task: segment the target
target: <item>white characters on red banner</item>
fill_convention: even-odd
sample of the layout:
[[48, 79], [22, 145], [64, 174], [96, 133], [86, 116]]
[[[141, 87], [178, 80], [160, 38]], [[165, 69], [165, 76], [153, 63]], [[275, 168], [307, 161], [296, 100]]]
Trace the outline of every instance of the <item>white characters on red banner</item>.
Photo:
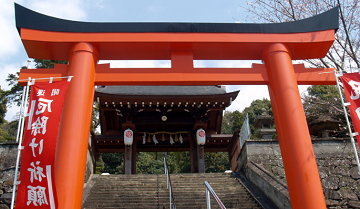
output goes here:
[[43, 172], [44, 169], [43, 168], [39, 166], [40, 162], [41, 161], [36, 161], [36, 167], [33, 161], [29, 164], [33, 167], [32, 168], [28, 168], [28, 170], [30, 173], [30, 181], [32, 184], [34, 179], [39, 181], [40, 182], [43, 180], [41, 179], [46, 177]]
[[32, 130], [31, 134], [35, 136], [39, 133], [42, 133], [43, 135], [46, 134], [46, 125], [49, 118], [50, 117], [42, 116], [40, 120], [40, 117], [37, 118], [35, 122], [31, 125]]
[[26, 124], [22, 145], [24, 147], [22, 151], [20, 174], [16, 200], [15, 204], [15, 208], [23, 208], [32, 209], [36, 208], [43, 209], [54, 209], [58, 206], [54, 176], [55, 153], [60, 120], [63, 106], [69, 81], [64, 80], [62, 81], [55, 81], [51, 83], [41, 82], [32, 85], [30, 94], [28, 110], [25, 112]]
[[36, 115], [38, 115], [45, 112], [46, 108], [48, 112], [52, 112], [51, 109], [51, 104], [53, 100], [43, 99], [45, 98], [39, 98], [38, 106], [38, 110], [36, 111]]
[[354, 129], [354, 134], [357, 139], [359, 145], [360, 143], [360, 135], [357, 133], [360, 133], [360, 74], [358, 73], [345, 73], [341, 78], [341, 79], [346, 97], [347, 101], [347, 105], [350, 111], [352, 122]]
[[[31, 122], [33, 117], [37, 117], [33, 123], [27, 128], [30, 129], [31, 127], [31, 134], [35, 137], [39, 134], [44, 135], [46, 134], [47, 128], [46, 130], [47, 123], [50, 118], [41, 114], [48, 112], [52, 112], [51, 106], [53, 101], [48, 99], [42, 98], [37, 99], [39, 100], [32, 100], [30, 109], [29, 118], [29, 125]], [[46, 187], [28, 185], [30, 186], [27, 186], [28, 190], [28, 198], [27, 205], [33, 204], [35, 206], [40, 206], [44, 204], [48, 205], [45, 191]], [[30, 163], [30, 167], [27, 169], [30, 173], [30, 182], [34, 184], [34, 180], [42, 182], [43, 178], [46, 178], [43, 167], [40, 166], [41, 161], [36, 161], [35, 163], [33, 162]], [[41, 155], [43, 150], [43, 138], [37, 143], [34, 137], [29, 145], [31, 147], [33, 156], [35, 158], [39, 155]], [[46, 91], [42, 89], [38, 89], [36, 97], [45, 96]], [[59, 95], [61, 89], [52, 89], [51, 96]]]
[[[352, 100], [356, 100], [359, 99], [360, 89], [360, 82], [359, 82], [352, 80], [347, 83], [351, 86], [353, 91], [351, 91], [351, 96], [350, 96]], [[360, 121], [360, 107], [358, 107], [355, 111], [358, 118]]]
[[30, 185], [26, 188], [30, 189], [28, 191], [28, 198], [27, 205], [30, 205], [31, 203], [35, 206], [41, 205], [44, 204], [48, 205], [47, 199], [46, 196], [45, 187], [38, 186], [34, 187]]
[[60, 91], [60, 89], [53, 89], [51, 95], [52, 96], [54, 96], [59, 95]]
[[39, 144], [36, 143], [36, 138], [33, 138], [31, 143], [29, 145], [32, 149], [33, 158], [34, 157], [36, 157], [35, 151], [35, 147], [36, 149], [39, 145], [38, 152], [39, 156], [42, 152], [43, 148], [43, 139], [40, 140]]
[[45, 94], [45, 90], [41, 89], [39, 89], [37, 93], [38, 98], [40, 96], [44, 96]]
[[356, 100], [359, 99], [360, 86], [360, 82], [358, 82], [351, 80], [348, 84], [352, 87], [353, 91], [351, 93], [351, 98], [352, 100]]

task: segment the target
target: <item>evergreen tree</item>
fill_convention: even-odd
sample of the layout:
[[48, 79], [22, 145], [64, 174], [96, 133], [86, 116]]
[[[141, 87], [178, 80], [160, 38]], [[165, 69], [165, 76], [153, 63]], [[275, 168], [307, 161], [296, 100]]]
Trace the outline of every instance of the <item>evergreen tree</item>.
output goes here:
[[162, 152], [157, 153], [153, 152], [140, 152], [138, 153], [137, 154], [137, 163], [136, 165], [138, 174], [163, 174], [164, 172], [164, 163], [163, 159], [164, 155]]
[[8, 102], [7, 98], [6, 95], [7, 97], [7, 92], [1, 89], [1, 85], [0, 87], [0, 124], [2, 124], [6, 121], [5, 119], [5, 115], [7, 111], [7, 106], [6, 106]]
[[103, 173], [118, 174], [122, 174], [123, 172], [123, 164], [124, 162], [123, 153], [100, 153], [97, 162], [96, 173]]
[[226, 110], [223, 116], [221, 131], [222, 134], [233, 134], [236, 130], [240, 130], [245, 118], [245, 115], [237, 110], [232, 112]]
[[224, 172], [230, 168], [229, 161], [228, 153], [224, 152], [219, 152], [215, 153], [207, 152], [204, 157], [205, 161], [205, 172], [208, 173], [213, 173]]
[[191, 171], [191, 161], [190, 152], [188, 151], [184, 152], [169, 152], [167, 157], [169, 169], [171, 173], [190, 173]]
[[245, 115], [248, 114], [249, 120], [249, 124], [251, 132], [251, 138], [253, 139], [257, 139], [259, 134], [260, 128], [254, 127], [255, 122], [258, 116], [261, 115], [263, 107], [266, 110], [269, 115], [273, 116], [273, 113], [271, 105], [271, 101], [265, 98], [261, 99], [263, 100], [254, 100], [249, 107], [247, 107], [243, 110], [243, 114]]
[[343, 137], [347, 134], [346, 127], [347, 126], [345, 117], [341, 101], [339, 92], [336, 86], [326, 85], [314, 85], [307, 88], [307, 94], [302, 95], [303, 104], [308, 124], [310, 124], [321, 117], [326, 117], [330, 120], [336, 121], [340, 123], [339, 129], [331, 133], [332, 136]]

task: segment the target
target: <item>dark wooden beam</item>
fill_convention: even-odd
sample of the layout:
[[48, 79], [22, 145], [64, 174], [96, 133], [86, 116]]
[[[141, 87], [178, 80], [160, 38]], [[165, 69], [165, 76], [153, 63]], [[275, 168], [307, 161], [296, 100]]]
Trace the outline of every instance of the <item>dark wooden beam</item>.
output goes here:
[[100, 109], [99, 115], [100, 121], [101, 132], [102, 134], [106, 134], [106, 121], [104, 113], [104, 110]]
[[196, 144], [197, 156], [198, 166], [197, 164], [198, 169], [198, 173], [205, 173], [205, 160], [204, 151], [204, 147], [205, 146]]
[[127, 175], [131, 175], [132, 173], [132, 146], [128, 146], [124, 145], [125, 146], [124, 161], [124, 174]]

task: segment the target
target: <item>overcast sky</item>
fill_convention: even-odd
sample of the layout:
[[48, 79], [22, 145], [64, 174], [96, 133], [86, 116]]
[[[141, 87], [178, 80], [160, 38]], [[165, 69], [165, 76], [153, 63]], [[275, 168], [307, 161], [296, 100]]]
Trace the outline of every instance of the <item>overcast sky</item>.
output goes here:
[[[183, 0], [179, 1], [171, 0], [70, 0], [20, 0], [15, 2], [30, 9], [51, 16], [71, 20], [97, 22], [211, 22], [226, 23], [245, 22], [247, 15], [243, 7], [246, 7], [246, 1], [240, 0], [227, 0], [223, 1], [215, 0]], [[8, 0], [0, 0], [0, 84], [2, 89], [9, 89], [5, 80], [9, 73], [15, 73], [19, 70], [21, 66], [27, 66], [30, 59], [27, 55], [22, 44], [18, 33], [15, 26], [14, 7], [14, 1]], [[228, 109], [231, 111], [238, 110], [242, 111], [246, 107], [255, 99], [269, 98], [267, 86], [227, 86], [227, 92], [240, 90], [238, 97]], [[261, 61], [215, 61], [209, 62], [197, 61], [194, 66], [201, 67], [209, 66], [218, 67], [250, 67], [252, 63]], [[170, 64], [162, 61], [130, 62], [111, 62], [111, 67], [156, 67]], [[8, 112], [5, 119], [9, 121], [14, 120], [15, 113], [20, 109], [16, 107], [8, 108]], [[34, 63], [30, 63], [30, 67], [34, 67]], [[305, 87], [302, 87], [300, 91], [304, 91]], [[110, 61], [99, 61], [103, 63]]]

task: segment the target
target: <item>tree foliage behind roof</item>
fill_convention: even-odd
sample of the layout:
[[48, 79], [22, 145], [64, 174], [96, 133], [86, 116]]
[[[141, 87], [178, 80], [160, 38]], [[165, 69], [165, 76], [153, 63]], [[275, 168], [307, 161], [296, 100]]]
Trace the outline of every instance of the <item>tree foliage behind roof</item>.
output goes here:
[[253, 139], [258, 138], [258, 133], [259, 135], [260, 128], [254, 127], [255, 122], [258, 116], [261, 115], [263, 107], [267, 112], [268, 114], [272, 116], [273, 114], [271, 105], [271, 101], [265, 98], [261, 99], [263, 100], [258, 99], [253, 101], [252, 102], [249, 107], [246, 107], [242, 112], [238, 111], [237, 110], [233, 112], [225, 111], [223, 118], [222, 125], [222, 129], [221, 133], [224, 134], [233, 134], [235, 130], [240, 130], [243, 124], [246, 114], [248, 114], [249, 120], [249, 124], [251, 131], [252, 136], [250, 137]]
[[341, 101], [339, 92], [336, 86], [328, 85], [316, 85], [312, 86], [309, 86], [307, 90], [307, 94], [302, 95], [303, 104], [308, 124], [310, 124], [316, 120], [324, 116], [333, 121], [339, 121], [340, 125], [339, 129], [329, 134], [332, 136], [343, 137], [347, 134], [346, 126], [347, 126]]
[[[6, 92], [6, 97], [8, 101], [8, 105], [17, 104], [15, 105], [20, 106], [23, 87], [22, 87], [18, 84], [19, 72], [18, 72], [14, 74], [8, 74], [8, 76], [6, 80], [11, 88], [10, 90]], [[57, 60], [50, 60], [34, 59], [36, 69], [37, 68], [53, 68], [56, 63], [65, 64], [67, 63], [67, 61]], [[20, 68], [23, 69], [28, 67], [24, 66]]]
[[339, 6], [339, 12], [340, 18], [339, 23], [339, 28], [335, 35], [336, 40], [325, 58], [313, 60], [307, 60], [311, 65], [317, 67], [336, 68], [340, 71], [345, 71], [351, 68], [360, 68], [360, 63], [359, 59], [360, 51], [360, 1], [356, 0], [254, 0], [248, 3], [247, 10], [249, 14], [248, 19], [255, 22], [268, 22], [272, 23], [281, 22], [286, 22], [303, 19], [322, 13], [334, 7]]
[[[8, 74], [6, 80], [9, 86], [11, 87], [10, 90], [5, 91], [0, 88], [0, 141], [15, 140], [16, 136], [17, 126], [17, 121], [7, 122], [4, 118], [7, 111], [7, 107], [14, 104], [20, 107], [21, 103], [22, 95], [23, 91], [23, 87], [18, 84], [19, 72], [13, 74]], [[43, 60], [35, 59], [35, 63], [36, 68], [53, 68], [55, 63], [60, 63], [64, 64], [68, 63], [65, 61]], [[23, 66], [22, 69], [27, 67]]]
[[[281, 22], [285, 22], [303, 19], [322, 13], [334, 7], [339, 6], [339, 13], [340, 17], [339, 24], [339, 28], [335, 35], [335, 41], [325, 58], [316, 59], [307, 61], [311, 66], [316, 67], [336, 68], [339, 71], [344, 71], [349, 72], [349, 68], [360, 68], [360, 26], [360, 1], [356, 0], [254, 0], [249, 2], [246, 8], [249, 13], [248, 20], [256, 22], [268, 22], [272, 23]], [[303, 104], [308, 123], [313, 121], [324, 115], [329, 116], [331, 119], [340, 121], [341, 127], [346, 126], [339, 93], [335, 86], [310, 86], [307, 94], [302, 95]], [[346, 132], [345, 128], [341, 128], [335, 133], [335, 136], [343, 136]]]

